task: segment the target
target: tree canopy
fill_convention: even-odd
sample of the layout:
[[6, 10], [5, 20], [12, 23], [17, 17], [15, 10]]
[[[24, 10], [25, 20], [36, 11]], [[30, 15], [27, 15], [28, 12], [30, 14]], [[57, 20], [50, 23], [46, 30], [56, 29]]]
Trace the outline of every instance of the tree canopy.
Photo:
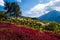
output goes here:
[[6, 10], [5, 14], [9, 14], [11, 16], [17, 17], [21, 15], [21, 11], [19, 5], [15, 2], [9, 3], [11, 2], [6, 2], [5, 5], [4, 9]]

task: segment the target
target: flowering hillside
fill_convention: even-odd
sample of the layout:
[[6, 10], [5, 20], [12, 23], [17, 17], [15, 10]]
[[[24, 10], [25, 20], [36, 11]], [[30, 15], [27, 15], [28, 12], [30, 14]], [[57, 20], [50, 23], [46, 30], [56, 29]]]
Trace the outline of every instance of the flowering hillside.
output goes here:
[[32, 30], [34, 29], [27, 28], [23, 26], [19, 26], [12, 24], [8, 23], [0, 22], [0, 40], [60, 40], [60, 34], [57, 34], [49, 32], [41, 32], [37, 30]]

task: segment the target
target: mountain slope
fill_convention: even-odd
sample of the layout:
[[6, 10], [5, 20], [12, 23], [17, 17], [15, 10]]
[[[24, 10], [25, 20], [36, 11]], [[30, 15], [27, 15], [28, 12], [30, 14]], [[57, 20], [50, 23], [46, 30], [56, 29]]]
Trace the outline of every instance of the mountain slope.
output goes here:
[[60, 23], [60, 12], [59, 12], [55, 10], [54, 11], [50, 11], [50, 12], [38, 18], [39, 19], [43, 21], [55, 21]]

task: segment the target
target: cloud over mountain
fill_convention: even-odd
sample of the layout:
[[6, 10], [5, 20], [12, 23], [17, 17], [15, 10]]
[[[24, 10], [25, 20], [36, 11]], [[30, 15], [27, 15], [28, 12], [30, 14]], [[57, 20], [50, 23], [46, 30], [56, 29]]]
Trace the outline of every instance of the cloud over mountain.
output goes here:
[[60, 0], [50, 0], [44, 3], [42, 3], [46, 0], [40, 1], [40, 0], [38, 1], [43, 2], [36, 5], [28, 11], [26, 13], [29, 15], [31, 15], [31, 17], [38, 17], [45, 14], [46, 13], [47, 13], [52, 10], [60, 11]]

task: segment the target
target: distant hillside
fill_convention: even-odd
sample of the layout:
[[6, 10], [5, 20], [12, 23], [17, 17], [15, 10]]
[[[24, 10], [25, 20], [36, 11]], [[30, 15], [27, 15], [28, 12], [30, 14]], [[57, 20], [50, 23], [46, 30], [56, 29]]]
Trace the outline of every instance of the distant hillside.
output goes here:
[[30, 19], [37, 20], [38, 20], [38, 18], [32, 18]]
[[52, 21], [59, 22], [60, 24], [60, 12], [59, 12], [55, 10], [54, 11], [50, 11], [50, 12], [38, 18], [39, 20], [46, 21]]

